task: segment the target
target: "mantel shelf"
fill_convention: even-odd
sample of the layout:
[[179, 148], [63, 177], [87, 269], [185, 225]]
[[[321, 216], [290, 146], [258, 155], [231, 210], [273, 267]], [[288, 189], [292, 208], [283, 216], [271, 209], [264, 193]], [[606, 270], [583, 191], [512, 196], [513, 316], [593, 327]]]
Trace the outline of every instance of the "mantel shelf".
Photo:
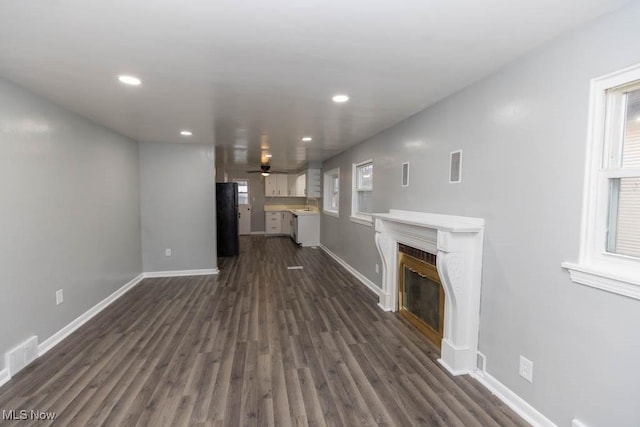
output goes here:
[[373, 218], [410, 225], [452, 232], [481, 232], [484, 228], [484, 219], [480, 218], [466, 217], [427, 213], [399, 210], [392, 209], [387, 213], [376, 213], [372, 214]]

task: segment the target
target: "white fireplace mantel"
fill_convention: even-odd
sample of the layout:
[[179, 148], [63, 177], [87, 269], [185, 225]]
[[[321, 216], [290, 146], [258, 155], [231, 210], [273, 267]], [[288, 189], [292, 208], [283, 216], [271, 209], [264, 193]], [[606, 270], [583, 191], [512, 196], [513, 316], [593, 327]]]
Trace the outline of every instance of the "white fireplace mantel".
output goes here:
[[375, 242], [382, 258], [383, 270], [383, 278], [379, 306], [386, 311], [398, 311], [398, 244], [404, 244], [438, 256], [436, 264], [445, 293], [444, 331], [439, 362], [455, 375], [466, 374], [476, 371], [481, 284], [484, 219], [397, 210], [390, 210], [389, 213], [372, 214], [375, 220]]

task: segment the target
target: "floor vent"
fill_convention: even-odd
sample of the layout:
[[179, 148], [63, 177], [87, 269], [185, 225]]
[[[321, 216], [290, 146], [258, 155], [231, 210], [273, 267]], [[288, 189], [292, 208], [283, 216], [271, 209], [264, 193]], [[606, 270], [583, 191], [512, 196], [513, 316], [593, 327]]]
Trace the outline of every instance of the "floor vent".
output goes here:
[[10, 376], [13, 376], [37, 358], [38, 354], [37, 343], [38, 343], [37, 336], [33, 336], [5, 354], [5, 367], [9, 369]]
[[303, 266], [288, 266], [287, 269], [290, 270], [302, 270], [303, 268]]

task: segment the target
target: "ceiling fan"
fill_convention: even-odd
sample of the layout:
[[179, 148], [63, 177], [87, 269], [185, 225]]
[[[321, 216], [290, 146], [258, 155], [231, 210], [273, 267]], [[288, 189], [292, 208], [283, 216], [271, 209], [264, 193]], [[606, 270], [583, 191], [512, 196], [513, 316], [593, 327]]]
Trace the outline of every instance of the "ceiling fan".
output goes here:
[[247, 173], [261, 173], [262, 176], [269, 176], [271, 172], [272, 173], [286, 173], [288, 172], [278, 171], [273, 171], [271, 170], [271, 166], [268, 164], [261, 164], [260, 169], [261, 170], [257, 170], [247, 171]]

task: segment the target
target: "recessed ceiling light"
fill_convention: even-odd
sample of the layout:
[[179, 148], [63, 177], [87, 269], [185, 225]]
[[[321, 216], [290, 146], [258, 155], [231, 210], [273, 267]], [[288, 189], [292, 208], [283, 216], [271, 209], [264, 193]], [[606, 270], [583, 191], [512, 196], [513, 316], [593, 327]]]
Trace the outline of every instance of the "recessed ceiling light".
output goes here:
[[185, 136], [191, 136], [194, 134], [191, 131], [187, 130], [182, 130], [181, 132], [180, 130], [180, 135]]
[[348, 101], [349, 100], [349, 96], [345, 94], [337, 94], [333, 96], [332, 100], [337, 103], [343, 103]]
[[128, 75], [120, 75], [119, 77], [118, 75], [118, 80], [122, 83], [133, 86], [137, 86], [141, 84], [141, 80], [138, 78], [134, 76]]
[[266, 159], [267, 158], [271, 158], [272, 156], [272, 154], [265, 154]]
[[301, 140], [305, 142], [309, 142], [312, 141], [312, 137], [308, 136], [304, 136], [306, 137], [302, 137]]

